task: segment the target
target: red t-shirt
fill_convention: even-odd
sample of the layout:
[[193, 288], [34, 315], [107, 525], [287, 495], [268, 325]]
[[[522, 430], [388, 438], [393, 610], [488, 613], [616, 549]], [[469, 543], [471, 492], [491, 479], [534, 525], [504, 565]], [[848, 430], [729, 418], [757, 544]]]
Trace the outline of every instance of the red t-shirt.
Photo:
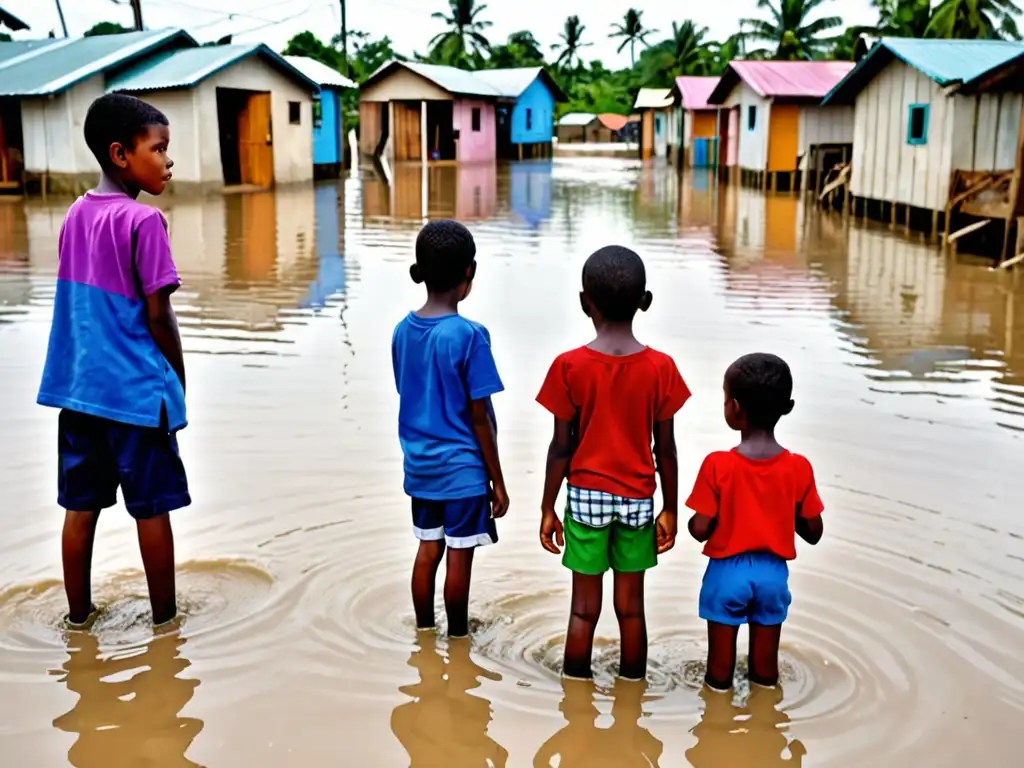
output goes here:
[[773, 458], [760, 460], [747, 458], [735, 450], [710, 453], [705, 459], [686, 505], [700, 515], [718, 518], [717, 526], [704, 548], [704, 554], [710, 558], [721, 559], [746, 552], [768, 551], [790, 561], [796, 557], [795, 526], [797, 514], [807, 518], [819, 516], [824, 508], [817, 491], [812, 466], [804, 456], [784, 450]]
[[553, 363], [537, 398], [538, 402], [560, 420], [571, 421], [579, 415], [579, 442], [570, 464], [569, 483], [574, 486], [635, 499], [652, 498], [656, 487], [652, 440], [655, 423], [671, 419], [689, 398], [690, 392], [671, 357], [649, 348], [628, 356], [612, 356], [583, 347], [561, 354]]

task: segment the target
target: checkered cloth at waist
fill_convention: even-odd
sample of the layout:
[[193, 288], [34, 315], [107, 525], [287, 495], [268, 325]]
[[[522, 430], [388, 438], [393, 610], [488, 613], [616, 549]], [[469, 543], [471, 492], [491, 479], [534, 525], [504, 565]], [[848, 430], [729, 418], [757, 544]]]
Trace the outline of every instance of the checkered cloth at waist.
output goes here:
[[652, 522], [654, 518], [654, 506], [653, 499], [635, 499], [623, 497], [604, 492], [576, 487], [569, 485], [568, 489], [567, 502], [567, 512], [577, 522], [593, 528], [604, 528], [615, 522], [631, 528], [640, 528]]

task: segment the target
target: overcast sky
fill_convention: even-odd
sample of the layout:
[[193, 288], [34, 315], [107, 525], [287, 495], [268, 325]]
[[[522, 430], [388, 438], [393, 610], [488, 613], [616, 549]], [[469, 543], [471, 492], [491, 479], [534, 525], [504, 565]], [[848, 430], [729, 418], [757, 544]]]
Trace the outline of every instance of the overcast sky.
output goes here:
[[[660, 31], [648, 40], [655, 43], [671, 30], [671, 23], [689, 18], [710, 28], [712, 39], [723, 39], [737, 30], [737, 18], [757, 15], [756, 0], [698, 0], [685, 3], [661, 0], [492, 0], [480, 16], [494, 23], [488, 35], [492, 42], [503, 41], [510, 32], [529, 28], [546, 49], [555, 42], [567, 16], [577, 14], [586, 27], [584, 39], [594, 44], [584, 54], [586, 59], [600, 58], [607, 65], [629, 65], [628, 49], [617, 55], [618, 42], [607, 38], [611, 27], [632, 6], [644, 11], [643, 23]], [[340, 26], [339, 0], [141, 0], [146, 28], [184, 27], [202, 42], [233, 32], [237, 41], [262, 41], [278, 50], [297, 32], [310, 29], [327, 41]], [[444, 27], [430, 16], [433, 11], [447, 10], [447, 0], [348, 0], [348, 28], [368, 31], [375, 37], [389, 35], [399, 53], [425, 52], [428, 40]], [[127, 0], [62, 0], [70, 36], [80, 35], [97, 21], [110, 20], [130, 26], [133, 18]], [[55, 0], [0, 0], [0, 5], [32, 26], [32, 33], [19, 33], [16, 38], [44, 36], [52, 29], [61, 35]], [[841, 16], [847, 24], [866, 24], [876, 20], [867, 0], [833, 0], [826, 4], [827, 12]]]

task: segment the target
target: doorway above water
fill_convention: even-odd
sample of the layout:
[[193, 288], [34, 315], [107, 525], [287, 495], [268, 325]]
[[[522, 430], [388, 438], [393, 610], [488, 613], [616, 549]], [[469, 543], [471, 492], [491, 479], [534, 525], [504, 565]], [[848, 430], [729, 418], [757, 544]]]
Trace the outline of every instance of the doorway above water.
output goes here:
[[221, 161], [225, 187], [252, 187], [264, 189], [272, 187], [274, 182], [273, 132], [271, 112], [271, 93], [232, 89], [218, 88], [216, 92]]

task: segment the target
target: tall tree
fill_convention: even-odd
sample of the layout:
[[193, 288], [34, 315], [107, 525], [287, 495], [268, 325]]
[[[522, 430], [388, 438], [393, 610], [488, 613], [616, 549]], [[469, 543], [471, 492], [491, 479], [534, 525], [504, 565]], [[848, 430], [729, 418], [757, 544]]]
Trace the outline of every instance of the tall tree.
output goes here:
[[552, 49], [560, 52], [555, 65], [568, 69], [573, 67], [573, 62], [578, 67], [581, 63], [580, 50], [592, 44], [582, 42], [582, 36], [586, 27], [580, 21], [579, 16], [573, 15], [566, 18], [562, 32], [559, 36], [560, 42], [553, 45]]
[[955, 39], [1004, 39], [1021, 40], [1021, 35], [1014, 16], [1021, 14], [1021, 9], [1011, 0], [942, 0], [936, 7], [925, 32], [928, 37]]
[[110, 0], [115, 4], [121, 5], [126, 3], [130, 5], [133, 13], [133, 26], [134, 30], [139, 31], [143, 31], [143, 22], [142, 15], [141, 0]]
[[506, 43], [501, 45], [492, 45], [489, 57], [485, 65], [490, 68], [508, 68], [538, 66], [544, 64], [544, 55], [538, 42], [530, 31], [519, 31], [510, 34]]
[[448, 28], [431, 39], [429, 43], [432, 58], [454, 66], [468, 62], [470, 52], [480, 57], [490, 49], [490, 44], [483, 32], [492, 26], [491, 22], [477, 18], [488, 7], [484, 4], [477, 5], [475, 0], [449, 0], [449, 14], [435, 12], [431, 16], [444, 22]]
[[871, 6], [878, 11], [879, 17], [874, 30], [878, 36], [908, 37], [924, 37], [931, 17], [931, 0], [872, 0]]
[[824, 16], [813, 20], [809, 18], [825, 4], [828, 0], [759, 0], [758, 8], [767, 12], [768, 19], [740, 19], [740, 25], [748, 38], [768, 43], [766, 48], [752, 53], [782, 60], [806, 60], [822, 57], [830, 44], [834, 42], [834, 37], [824, 37], [825, 33], [843, 25], [842, 18], [835, 16]]
[[611, 38], [622, 38], [622, 42], [617, 49], [618, 54], [628, 45], [630, 49], [632, 67], [636, 65], [635, 47], [637, 42], [646, 45], [646, 37], [657, 31], [643, 26], [642, 19], [643, 12], [630, 7], [625, 14], [622, 22], [611, 26], [613, 30]]
[[670, 87], [675, 77], [682, 75], [704, 75], [709, 73], [712, 56], [706, 39], [709, 28], [696, 26], [692, 21], [688, 20], [680, 24], [673, 22], [673, 34], [671, 38], [650, 49], [643, 56], [645, 80], [651, 84]]

